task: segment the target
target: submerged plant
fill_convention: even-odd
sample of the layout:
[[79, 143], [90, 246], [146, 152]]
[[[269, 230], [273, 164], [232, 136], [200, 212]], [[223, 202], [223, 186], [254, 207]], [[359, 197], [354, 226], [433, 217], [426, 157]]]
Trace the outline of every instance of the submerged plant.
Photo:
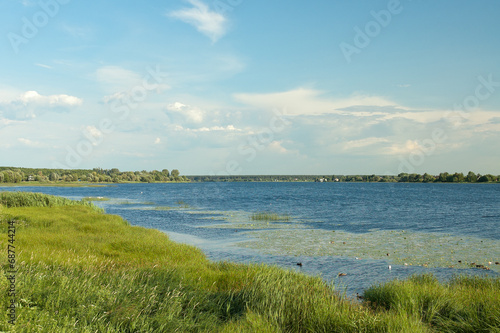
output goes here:
[[253, 213], [250, 218], [255, 221], [290, 221], [291, 217], [287, 214], [280, 214], [269, 212], [261, 212], [257, 213]]
[[104, 197], [100, 197], [101, 196], [97, 197], [85, 197], [81, 200], [86, 201], [108, 201], [111, 199]]

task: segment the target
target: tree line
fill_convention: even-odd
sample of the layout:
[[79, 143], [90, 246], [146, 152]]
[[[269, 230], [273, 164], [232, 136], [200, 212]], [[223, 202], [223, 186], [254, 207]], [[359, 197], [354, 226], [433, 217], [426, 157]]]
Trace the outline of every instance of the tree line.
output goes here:
[[93, 169], [55, 169], [25, 168], [0, 167], [0, 183], [10, 183], [33, 182], [47, 183], [54, 182], [81, 182], [104, 183], [141, 182], [151, 183], [154, 182], [174, 182], [189, 181], [188, 177], [182, 176], [176, 168], [170, 171], [168, 169], [148, 171], [127, 171], [123, 172], [116, 168], [110, 169], [95, 168]]
[[481, 175], [471, 171], [466, 175], [459, 173], [452, 173], [444, 172], [437, 175], [431, 175], [427, 173], [422, 174], [412, 173], [414, 174], [401, 173], [397, 175], [331, 175], [327, 176], [309, 175], [215, 175], [210, 176], [206, 175], [193, 176], [189, 176], [190, 180], [196, 182], [398, 182], [421, 183], [464, 183], [487, 182], [500, 182], [500, 175], [496, 176], [489, 174]]
[[147, 183], [160, 182], [185, 182], [189, 181], [198, 182], [398, 182], [421, 183], [471, 183], [500, 182], [500, 175], [484, 174], [484, 175], [470, 171], [466, 175], [457, 172], [453, 173], [444, 172], [437, 175], [409, 173], [401, 173], [397, 175], [331, 175], [325, 176], [311, 175], [219, 175], [181, 176], [177, 168], [170, 171], [166, 169], [149, 171], [127, 171], [123, 172], [116, 168], [110, 169], [95, 168], [91, 169], [53, 169], [0, 167], [0, 183], [41, 182], [39, 183], [62, 182], [122, 183], [127, 182], [143, 182]]

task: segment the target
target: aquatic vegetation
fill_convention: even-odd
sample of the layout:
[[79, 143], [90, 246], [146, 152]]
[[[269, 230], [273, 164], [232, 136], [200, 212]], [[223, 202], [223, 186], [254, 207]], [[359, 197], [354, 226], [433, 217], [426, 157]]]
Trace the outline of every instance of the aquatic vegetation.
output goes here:
[[153, 208], [155, 209], [154, 210], [162, 211], [163, 210], [170, 210], [175, 209], [175, 208], [167, 206], [157, 206]]
[[259, 213], [254, 213], [251, 215], [251, 219], [255, 221], [290, 221], [291, 219], [290, 215], [284, 214], [280, 214], [269, 212], [261, 212]]
[[[357, 258], [384, 259], [394, 264], [405, 265], [416, 265], [428, 267], [444, 267], [490, 269], [500, 271], [500, 265], [494, 265], [495, 259], [500, 257], [500, 241], [472, 237], [448, 235], [449, 234], [380, 230], [362, 234], [350, 233], [342, 231], [332, 231], [313, 229], [289, 230], [257, 231], [247, 233], [256, 240], [238, 243], [241, 246], [256, 249], [268, 254], [283, 255], [328, 256], [359, 257]], [[483, 265], [483, 268], [475, 266]]]
[[113, 204], [122, 205], [155, 205], [155, 203], [150, 201], [138, 202], [127, 200], [122, 200], [124, 201], [119, 201]]
[[[281, 229], [295, 229], [304, 228], [304, 225], [297, 221], [293, 223], [286, 223], [291, 221], [291, 217], [287, 215], [282, 215], [271, 213], [259, 213], [264, 215], [256, 217], [257, 213], [251, 213], [243, 211], [207, 211], [199, 212], [188, 212], [194, 214], [204, 214], [208, 216], [198, 218], [202, 220], [211, 220], [224, 223], [211, 224], [200, 226], [206, 228], [228, 229], [247, 230]], [[210, 216], [211, 215], [217, 215], [215, 216]]]
[[104, 197], [85, 197], [81, 199], [84, 201], [108, 201], [111, 199]]
[[278, 229], [301, 229], [304, 227], [300, 225], [276, 223], [229, 223], [225, 224], [206, 225], [202, 227], [206, 228], [227, 229], [235, 229], [244, 231], [245, 230], [255, 230]]
[[190, 206], [190, 205], [186, 203], [186, 202], [182, 200], [178, 200], [176, 203], [179, 207], [180, 208], [189, 208]]

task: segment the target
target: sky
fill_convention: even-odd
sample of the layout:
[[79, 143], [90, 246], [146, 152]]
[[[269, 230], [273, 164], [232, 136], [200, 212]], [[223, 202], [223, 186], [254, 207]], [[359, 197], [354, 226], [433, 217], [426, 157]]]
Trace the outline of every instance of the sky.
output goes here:
[[500, 2], [495, 0], [477, 2], [458, 0], [429, 1], [409, 0], [307, 1], [291, 0], [185, 0], [151, 1], [0, 0], [0, 166], [79, 169], [94, 168], [118, 168], [123, 171], [177, 169], [184, 175], [337, 174], [377, 174], [465, 172], [500, 174], [500, 61]]

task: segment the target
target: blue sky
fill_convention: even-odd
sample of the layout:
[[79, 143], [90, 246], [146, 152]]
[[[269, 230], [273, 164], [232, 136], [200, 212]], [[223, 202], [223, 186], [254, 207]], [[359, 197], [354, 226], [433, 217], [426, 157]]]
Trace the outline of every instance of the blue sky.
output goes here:
[[500, 174], [500, 39], [500, 1], [488, 0], [477, 3], [470, 1], [337, 1], [189, 0], [147, 1], [3, 0], [0, 6], [0, 166], [76, 168], [118, 168], [122, 170], [178, 169], [184, 174], [396, 174], [402, 172], [474, 172]]

